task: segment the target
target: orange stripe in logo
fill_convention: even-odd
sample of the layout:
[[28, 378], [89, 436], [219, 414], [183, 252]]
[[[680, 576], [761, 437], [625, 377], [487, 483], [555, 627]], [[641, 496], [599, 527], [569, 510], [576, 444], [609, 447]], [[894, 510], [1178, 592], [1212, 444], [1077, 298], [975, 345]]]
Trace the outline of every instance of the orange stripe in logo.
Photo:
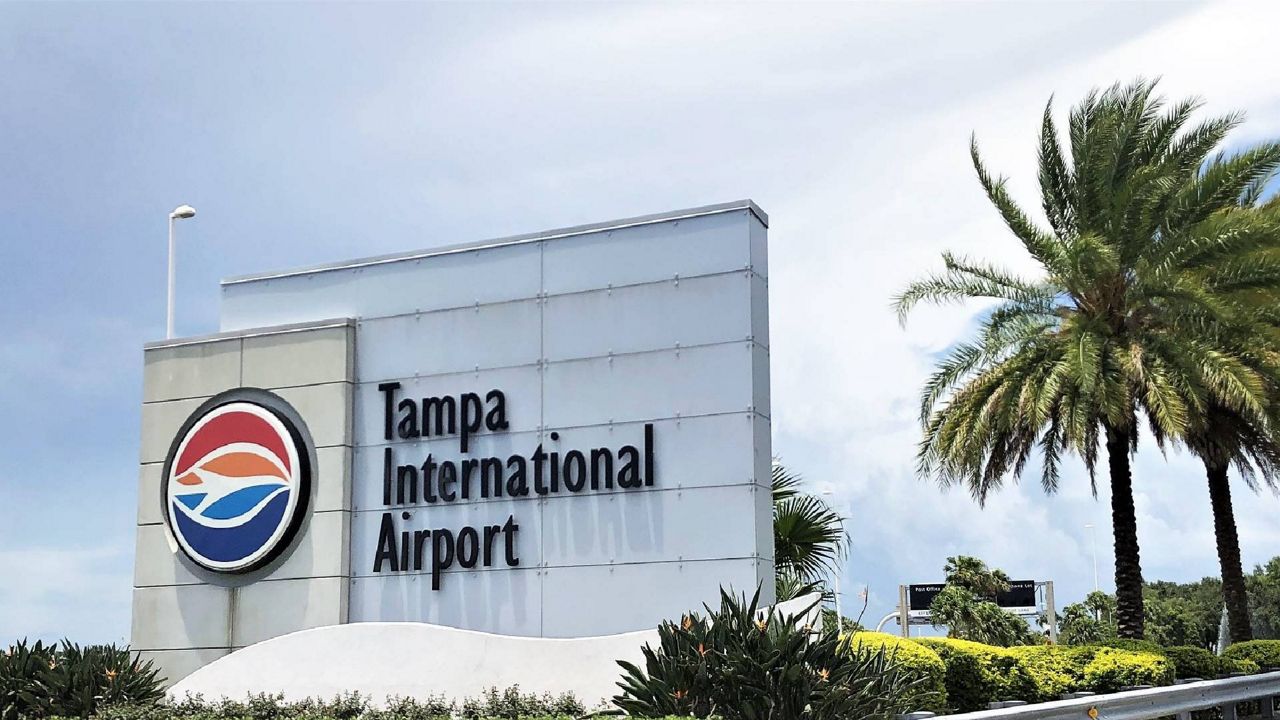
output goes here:
[[[282, 480], [286, 479], [283, 473], [276, 465], [266, 458], [258, 454], [247, 452], [232, 452], [213, 459], [202, 465], [200, 469], [228, 477], [244, 477], [267, 476], [276, 477]], [[179, 482], [183, 482], [180, 477]]]

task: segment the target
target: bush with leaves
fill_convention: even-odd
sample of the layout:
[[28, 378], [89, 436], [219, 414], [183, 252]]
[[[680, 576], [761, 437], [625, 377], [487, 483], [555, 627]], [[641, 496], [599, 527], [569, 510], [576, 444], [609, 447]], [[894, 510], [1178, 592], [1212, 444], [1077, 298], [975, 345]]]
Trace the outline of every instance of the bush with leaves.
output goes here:
[[812, 607], [795, 616], [782, 615], [772, 608], [761, 612], [758, 607], [759, 591], [749, 600], [736, 598], [722, 590], [720, 609], [706, 608], [707, 618], [691, 612], [678, 622], [664, 622], [659, 628], [659, 647], [644, 646], [644, 668], [620, 660], [624, 673], [614, 704], [631, 715], [646, 717], [689, 715], [702, 718], [714, 715], [730, 720], [888, 718], [916, 708], [906, 706], [904, 700], [920, 681], [904, 671], [887, 651], [850, 651], [836, 633], [796, 624]]
[[1033, 679], [1019, 659], [1006, 648], [953, 638], [924, 638], [916, 641], [935, 651], [946, 666], [946, 680], [947, 698], [955, 710], [962, 712], [985, 710], [990, 702], [1010, 700], [1032, 700], [1037, 693]]
[[1176, 678], [1181, 680], [1194, 678], [1205, 679], [1213, 679], [1222, 674], [1223, 665], [1218, 657], [1204, 648], [1189, 646], [1176, 646], [1162, 649], [1162, 654], [1174, 664]]
[[848, 649], [855, 652], [875, 652], [884, 651], [892, 657], [901, 670], [920, 682], [908, 691], [903, 703], [906, 707], [938, 713], [946, 712], [950, 708], [946, 688], [946, 667], [936, 652], [909, 639], [882, 632], [861, 631], [845, 637]]
[[0, 718], [38, 718], [56, 715], [87, 717], [101, 707], [126, 703], [153, 703], [163, 697], [162, 680], [150, 661], [143, 662], [130, 649], [107, 645], [80, 646], [65, 640], [59, 646], [27, 645], [24, 641], [11, 646], [0, 661]]
[[1223, 657], [1235, 660], [1249, 660], [1257, 664], [1260, 668], [1267, 669], [1280, 668], [1280, 640], [1255, 640], [1229, 645], [1223, 652]]
[[96, 708], [113, 704], [154, 702], [163, 697], [162, 679], [150, 661], [142, 661], [138, 655], [127, 648], [121, 648], [111, 645], [91, 645], [84, 648], [64, 640], [58, 650], [50, 688], [53, 693], [54, 711], [59, 714], [85, 716], [93, 713]]
[[1034, 691], [1032, 695], [1021, 699], [1031, 702], [1046, 702], [1060, 699], [1063, 695], [1079, 690], [1083, 686], [1085, 664], [1097, 654], [1093, 648], [1077, 648], [1048, 645], [1010, 647], [1006, 651], [1018, 660], [1032, 680]]
[[1174, 664], [1162, 655], [1148, 652], [1137, 652], [1106, 647], [1100, 647], [1085, 667], [1083, 673], [1083, 689], [1095, 692], [1116, 692], [1125, 687], [1146, 685], [1157, 686], [1172, 684], [1175, 678]]
[[585, 707], [570, 693], [559, 695], [523, 693], [516, 685], [503, 690], [492, 688], [478, 697], [463, 700], [460, 705], [440, 695], [419, 698], [391, 697], [380, 707], [374, 707], [368, 697], [354, 692], [337, 696], [329, 700], [308, 699], [288, 702], [282, 694], [255, 694], [240, 700], [223, 699], [208, 702], [198, 695], [171, 702], [119, 705], [103, 709], [95, 717], [107, 720], [450, 720], [456, 718], [481, 718], [488, 720], [523, 718], [546, 720], [567, 720], [585, 713]]
[[28, 645], [25, 640], [10, 646], [0, 658], [0, 720], [16, 720], [20, 718], [45, 716], [51, 712], [50, 688], [52, 669], [56, 664], [54, 660], [55, 648], [39, 642]]
[[495, 687], [491, 687], [478, 698], [464, 700], [460, 713], [461, 717], [470, 719], [487, 718], [507, 718], [511, 720], [535, 716], [578, 716], [585, 713], [585, 706], [571, 693], [566, 693], [556, 696], [546, 693], [540, 696], [532, 693], [522, 693], [517, 685], [500, 691]]

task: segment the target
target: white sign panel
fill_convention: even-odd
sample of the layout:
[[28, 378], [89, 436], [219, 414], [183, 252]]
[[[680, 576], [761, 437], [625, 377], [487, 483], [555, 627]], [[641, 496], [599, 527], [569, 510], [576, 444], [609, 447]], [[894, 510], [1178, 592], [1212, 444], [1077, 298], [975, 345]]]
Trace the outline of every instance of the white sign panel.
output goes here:
[[571, 637], [640, 630], [716, 599], [720, 586], [772, 598], [766, 219], [752, 203], [743, 202], [416, 254], [226, 282], [222, 328], [229, 331], [332, 317], [356, 318], [350, 477], [350, 621], [412, 620], [514, 635]]

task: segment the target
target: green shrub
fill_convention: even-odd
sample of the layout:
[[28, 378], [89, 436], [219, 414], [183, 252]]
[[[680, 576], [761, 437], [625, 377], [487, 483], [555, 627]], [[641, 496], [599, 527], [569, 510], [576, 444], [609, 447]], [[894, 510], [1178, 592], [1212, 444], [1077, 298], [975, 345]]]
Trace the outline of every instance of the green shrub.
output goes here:
[[1261, 667], [1254, 661], [1247, 659], [1235, 659], [1223, 657], [1217, 657], [1218, 667], [1220, 676], [1226, 676], [1234, 673], [1247, 674], [1256, 674], [1262, 671]]
[[613, 699], [616, 706], [633, 716], [652, 717], [672, 715], [719, 716], [729, 720], [755, 720], [759, 718], [809, 718], [813, 720], [834, 720], [854, 717], [889, 720], [910, 708], [905, 701], [921, 682], [895, 660], [894, 655], [886, 651], [850, 650], [835, 632], [797, 625], [799, 616], [782, 616], [773, 608], [758, 613], [759, 592], [749, 601], [737, 599], [722, 590], [719, 610], [707, 609], [708, 619], [691, 613], [678, 623], [664, 622], [658, 629], [659, 647], [643, 646], [644, 669], [620, 660], [625, 673], [619, 684], [623, 693]]
[[919, 680], [919, 685], [910, 691], [904, 703], [910, 710], [924, 710], [941, 713], [949, 708], [946, 692], [946, 670], [943, 662], [936, 652], [909, 639], [882, 632], [861, 631], [845, 638], [849, 650], [875, 652], [883, 650], [891, 656], [897, 664]]
[[50, 684], [52, 680], [52, 669], [56, 664], [54, 660], [55, 649], [38, 641], [30, 646], [23, 640], [10, 647], [0, 658], [0, 719], [7, 720], [30, 717], [41, 717], [52, 712]]
[[1091, 643], [1091, 646], [1109, 648], [1134, 652], [1140, 652], [1159, 655], [1163, 654], [1165, 648], [1155, 642], [1148, 640], [1143, 640], [1119, 638], [1112, 638], [1107, 640], [1095, 643]]
[[329, 700], [309, 699], [289, 702], [280, 694], [252, 694], [243, 700], [206, 701], [197, 696], [170, 703], [133, 704], [113, 706], [100, 711], [95, 717], [104, 720], [450, 720], [460, 717], [493, 720], [519, 718], [547, 720], [567, 720], [585, 714], [585, 707], [570, 693], [558, 696], [523, 693], [514, 686], [502, 691], [492, 688], [478, 697], [462, 700], [460, 712], [458, 705], [442, 696], [431, 696], [421, 699], [392, 697], [380, 708], [373, 708], [368, 698], [358, 693], [348, 693]]
[[1137, 652], [1101, 647], [1084, 668], [1082, 689], [1095, 692], [1115, 692], [1126, 686], [1143, 685], [1170, 685], [1175, 678], [1174, 664], [1162, 655], [1146, 652]]
[[10, 647], [0, 659], [0, 718], [40, 718], [55, 715], [87, 717], [103, 706], [126, 703], [153, 703], [163, 697], [162, 680], [149, 661], [143, 662], [129, 649], [106, 645], [80, 646], [65, 640], [58, 647], [46, 646], [38, 642], [29, 647], [24, 641]]
[[1163, 655], [1174, 664], [1176, 679], [1201, 678], [1199, 679], [1213, 679], [1222, 674], [1220, 659], [1212, 653], [1202, 648], [1190, 646], [1176, 646], [1163, 649]]
[[1009, 648], [1008, 652], [1018, 659], [1034, 683], [1034, 697], [1024, 698], [1030, 702], [1045, 702], [1059, 699], [1065, 694], [1077, 691], [1083, 683], [1084, 668], [1096, 654], [1096, 649], [1059, 646], [1022, 646]]
[[470, 719], [487, 718], [507, 718], [511, 720], [538, 715], [575, 717], [585, 713], [586, 708], [571, 692], [556, 696], [546, 693], [540, 696], [530, 693], [521, 693], [517, 685], [500, 692], [496, 687], [492, 687], [479, 698], [464, 700], [459, 716]]
[[1261, 668], [1280, 668], [1280, 640], [1254, 640], [1233, 644], [1227, 647], [1223, 653], [1223, 657], [1234, 660], [1249, 660], [1255, 663]]
[[916, 639], [918, 643], [935, 651], [943, 661], [946, 669], [946, 686], [948, 702], [959, 712], [985, 710], [990, 702], [1010, 700], [1033, 700], [1037, 693], [1031, 676], [1016, 656], [1008, 649], [960, 639], [927, 637]]

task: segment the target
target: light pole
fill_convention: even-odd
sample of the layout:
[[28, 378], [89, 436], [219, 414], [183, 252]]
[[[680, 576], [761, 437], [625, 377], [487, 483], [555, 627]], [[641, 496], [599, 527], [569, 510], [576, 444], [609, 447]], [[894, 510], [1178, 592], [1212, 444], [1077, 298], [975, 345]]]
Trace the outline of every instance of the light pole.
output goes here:
[[175, 239], [174, 226], [175, 220], [195, 217], [195, 208], [184, 204], [179, 206], [169, 214], [168, 269], [167, 304], [166, 331], [166, 339], [172, 339], [174, 335], [175, 278]]
[[[832, 581], [835, 600], [835, 610], [837, 617], [837, 621], [836, 625], [838, 633], [842, 631], [843, 623], [843, 617], [841, 606], [840, 577], [841, 564], [837, 560], [837, 565], [832, 575]], [[834, 494], [830, 488], [821, 491], [823, 498], [833, 498]], [[843, 514], [838, 514], [843, 532]]]
[[1094, 524], [1090, 523], [1084, 526], [1091, 531], [1091, 539], [1092, 557], [1093, 569], [1094, 589], [1095, 593], [1099, 590], [1096, 543], [1096, 528]]

